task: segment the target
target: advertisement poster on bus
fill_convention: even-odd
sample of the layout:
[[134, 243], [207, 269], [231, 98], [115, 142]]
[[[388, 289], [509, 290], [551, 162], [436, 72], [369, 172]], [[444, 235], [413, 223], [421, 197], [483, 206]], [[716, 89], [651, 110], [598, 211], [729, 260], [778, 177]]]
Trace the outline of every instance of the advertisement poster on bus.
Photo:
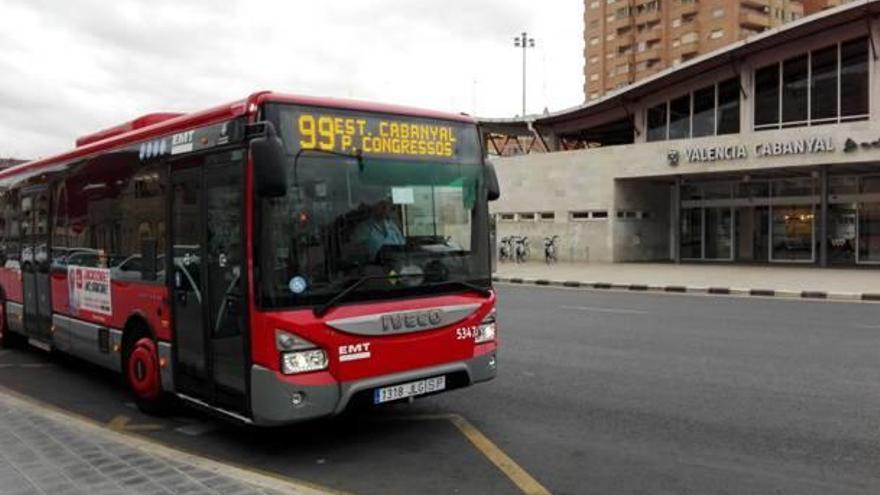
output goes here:
[[111, 273], [109, 269], [74, 266], [68, 266], [69, 297], [71, 309], [78, 311], [84, 310], [106, 315], [110, 315], [112, 310], [111, 299]]

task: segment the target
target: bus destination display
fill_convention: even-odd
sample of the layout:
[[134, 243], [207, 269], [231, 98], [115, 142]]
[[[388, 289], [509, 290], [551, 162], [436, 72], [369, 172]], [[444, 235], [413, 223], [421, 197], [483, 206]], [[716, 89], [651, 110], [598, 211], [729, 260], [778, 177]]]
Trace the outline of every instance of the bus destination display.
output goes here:
[[290, 132], [288, 141], [293, 153], [303, 149], [317, 149], [347, 154], [353, 154], [359, 151], [365, 156], [401, 159], [458, 161], [473, 152], [462, 153], [474, 147], [462, 144], [462, 140], [474, 139], [474, 133], [466, 126], [458, 123], [391, 115], [374, 114], [318, 108], [295, 108], [287, 113], [287, 118], [282, 127], [289, 127]]

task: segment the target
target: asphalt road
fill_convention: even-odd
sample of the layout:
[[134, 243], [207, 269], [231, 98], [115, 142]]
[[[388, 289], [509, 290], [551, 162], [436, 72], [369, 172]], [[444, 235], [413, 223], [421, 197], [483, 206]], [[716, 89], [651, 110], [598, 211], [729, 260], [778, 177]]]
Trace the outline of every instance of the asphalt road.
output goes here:
[[503, 341], [499, 377], [493, 382], [416, 401], [280, 430], [258, 431], [230, 426], [192, 412], [157, 420], [133, 410], [122, 387], [111, 375], [78, 362], [45, 355], [37, 351], [0, 352], [0, 385], [24, 395], [185, 450], [344, 491], [362, 494], [459, 493], [522, 493], [520, 480], [506, 476], [443, 415], [460, 414], [546, 489], [555, 494], [750, 494], [763, 493], [820, 494], [880, 494], [880, 304], [869, 304], [573, 290], [533, 287], [499, 286], [499, 316]]

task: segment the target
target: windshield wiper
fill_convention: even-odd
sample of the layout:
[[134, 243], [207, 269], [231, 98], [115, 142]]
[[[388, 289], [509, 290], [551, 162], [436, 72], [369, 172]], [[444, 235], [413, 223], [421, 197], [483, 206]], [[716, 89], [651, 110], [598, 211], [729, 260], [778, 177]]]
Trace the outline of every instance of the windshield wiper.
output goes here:
[[396, 274], [398, 275], [367, 276], [354, 280], [340, 292], [318, 307], [314, 308], [313, 313], [316, 317], [323, 317], [332, 307], [336, 306], [346, 298], [351, 293], [368, 281], [373, 280], [393, 280], [404, 278], [421, 277], [424, 275], [418, 274]]
[[451, 279], [440, 282], [430, 284], [430, 286], [445, 286], [452, 285], [457, 286], [471, 290], [485, 297], [491, 296], [491, 291], [486, 288], [472, 283], [464, 280]]

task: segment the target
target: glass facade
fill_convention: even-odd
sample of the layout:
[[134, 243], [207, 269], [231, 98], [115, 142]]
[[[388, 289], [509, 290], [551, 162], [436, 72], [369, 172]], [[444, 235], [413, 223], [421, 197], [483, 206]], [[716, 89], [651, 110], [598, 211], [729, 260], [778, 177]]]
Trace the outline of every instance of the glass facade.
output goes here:
[[683, 208], [681, 211], [681, 250], [680, 254], [683, 259], [700, 259], [703, 257], [702, 252], [702, 246], [703, 230], [702, 226], [703, 218], [703, 210], [700, 208]]
[[865, 36], [848, 41], [832, 45], [759, 68], [754, 73], [755, 96], [754, 101], [754, 130], [774, 129], [868, 119], [869, 108], [868, 41]]
[[829, 260], [830, 264], [851, 264], [856, 262], [857, 230], [856, 225], [858, 214], [857, 205], [853, 203], [841, 203], [839, 204], [830, 204], [828, 212], [827, 245]]
[[732, 209], [729, 207], [713, 207], [705, 209], [705, 258], [711, 260], [722, 260], [731, 259], [733, 255], [732, 250], [733, 241], [732, 232]]
[[772, 207], [772, 222], [771, 226], [772, 246], [771, 261], [813, 261], [815, 254], [815, 214], [813, 205], [796, 205]]
[[858, 261], [868, 263], [880, 263], [880, 203], [867, 203], [862, 205], [859, 211], [858, 226], [859, 248]]
[[[880, 264], [880, 175], [828, 176], [827, 219], [821, 217], [822, 205], [820, 177], [811, 174], [798, 177], [689, 183], [681, 187], [679, 253], [682, 260], [796, 263], [818, 264], [824, 244], [829, 265]], [[825, 236], [823, 241], [823, 220]]]
[[675, 99], [670, 102], [670, 106], [669, 139], [681, 139], [689, 137], [690, 133], [690, 114], [691, 110], [690, 103], [690, 94]]
[[808, 83], [809, 79], [808, 66], [808, 55], [801, 55], [784, 61], [782, 65], [782, 110], [783, 124], [801, 124], [807, 120], [808, 102]]
[[868, 48], [866, 39], [862, 38], [841, 44], [840, 51], [840, 80], [841, 92], [840, 107], [841, 117], [845, 119], [859, 118], [868, 114], [869, 108]]
[[858, 261], [865, 263], [880, 263], [880, 177], [875, 176], [871, 177], [864, 177], [861, 182], [861, 201], [858, 208], [858, 223], [857, 227], [858, 237]]
[[648, 109], [646, 117], [647, 142], [737, 133], [740, 129], [740, 86], [738, 78], [731, 78], [664, 102]]

